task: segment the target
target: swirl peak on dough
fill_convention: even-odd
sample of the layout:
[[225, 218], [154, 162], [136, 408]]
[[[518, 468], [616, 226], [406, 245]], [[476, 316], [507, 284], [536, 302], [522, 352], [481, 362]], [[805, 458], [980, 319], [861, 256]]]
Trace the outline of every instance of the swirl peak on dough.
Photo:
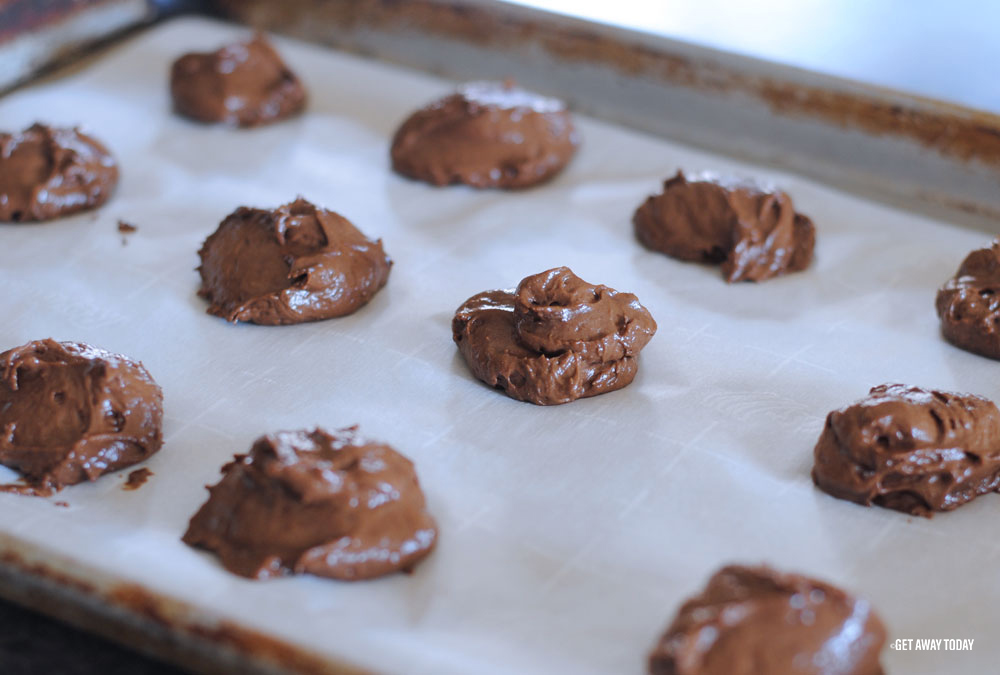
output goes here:
[[0, 354], [0, 463], [21, 473], [27, 484], [2, 486], [2, 490], [29, 494], [48, 495], [68, 485], [90, 480], [145, 460], [162, 447], [162, 392], [142, 365], [124, 356], [108, 352], [86, 344], [45, 339], [31, 342]]
[[583, 281], [568, 268], [560, 267], [524, 278], [515, 290], [488, 291], [472, 297], [457, 310], [452, 325], [454, 339], [472, 372], [487, 384], [504, 389], [512, 398], [544, 405], [558, 404], [619, 389], [630, 383], [636, 375], [638, 354], [656, 332], [656, 323], [634, 295]]
[[175, 110], [184, 116], [203, 122], [218, 122], [245, 127], [257, 126], [286, 118], [299, 112], [304, 108], [306, 97], [305, 90], [296, 75], [289, 69], [264, 35], [258, 32], [249, 40], [227, 45], [211, 53], [187, 53], [172, 63], [170, 84]]
[[20, 133], [0, 133], [0, 222], [44, 221], [98, 207], [107, 201], [117, 185], [119, 174], [116, 162], [104, 145], [92, 137], [74, 128], [56, 128], [37, 123]]
[[993, 240], [991, 247], [973, 251], [965, 259], [954, 277], [946, 282], [938, 292], [936, 300], [936, 309], [941, 322], [942, 333], [949, 342], [962, 349], [995, 359], [1000, 359], [1000, 238]]
[[760, 281], [807, 268], [812, 259], [815, 240], [815, 227], [809, 218], [795, 211], [791, 198], [784, 192], [754, 181], [721, 178], [707, 173], [690, 180], [679, 170], [675, 176], [665, 181], [663, 193], [649, 197], [635, 212], [633, 219], [636, 236], [644, 246], [682, 260], [722, 264], [722, 272], [727, 282]]
[[370, 240], [344, 217], [300, 199], [272, 211], [241, 207], [227, 217], [215, 232], [206, 239], [200, 251], [202, 284], [199, 294], [210, 302], [208, 312], [232, 322], [242, 321], [271, 325], [288, 324], [332, 318], [352, 313], [368, 302], [386, 283], [392, 262], [385, 252], [381, 240]]
[[437, 535], [436, 525], [429, 513], [412, 462], [387, 445], [361, 438], [355, 426], [331, 433], [324, 430], [279, 432], [258, 438], [247, 455], [239, 455], [222, 469], [223, 479], [210, 489], [210, 498], [192, 518], [182, 541], [190, 545], [215, 552], [227, 569], [242, 576], [261, 579], [292, 573], [305, 573], [345, 580], [368, 579], [398, 571], [409, 571], [433, 550]]
[[566, 351], [591, 354], [605, 362], [636, 355], [648, 342], [655, 331], [655, 323], [633, 294], [619, 292], [602, 285], [592, 285], [577, 277], [569, 268], [559, 267], [526, 278], [520, 282], [515, 292], [514, 317], [517, 336], [524, 345], [541, 353], [556, 355]]
[[393, 138], [391, 156], [393, 169], [400, 174], [438, 186], [461, 183], [478, 188], [525, 188], [547, 181], [562, 169], [575, 152], [579, 139], [566, 106], [562, 101], [522, 89], [508, 82], [473, 82], [413, 113], [399, 128]]
[[801, 575], [777, 572], [767, 567], [733, 566], [725, 567], [712, 576], [702, 593], [686, 601], [649, 657], [649, 672], [654, 675], [883, 675], [878, 656], [887, 637], [886, 629], [867, 601], [855, 598], [836, 587]]
[[815, 484], [830, 495], [865, 505], [876, 504], [915, 515], [930, 516], [932, 512], [952, 510], [980, 495], [1000, 489], [1000, 413], [994, 403], [982, 397], [896, 384], [885, 384], [873, 388], [865, 399], [830, 413], [814, 452], [815, 462], [812, 474]]

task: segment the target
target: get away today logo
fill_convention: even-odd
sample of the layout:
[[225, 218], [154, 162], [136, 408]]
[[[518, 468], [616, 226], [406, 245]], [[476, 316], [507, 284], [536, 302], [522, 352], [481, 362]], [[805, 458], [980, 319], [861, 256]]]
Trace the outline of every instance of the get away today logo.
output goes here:
[[897, 638], [889, 644], [890, 649], [900, 651], [972, 651], [975, 639], [927, 638]]

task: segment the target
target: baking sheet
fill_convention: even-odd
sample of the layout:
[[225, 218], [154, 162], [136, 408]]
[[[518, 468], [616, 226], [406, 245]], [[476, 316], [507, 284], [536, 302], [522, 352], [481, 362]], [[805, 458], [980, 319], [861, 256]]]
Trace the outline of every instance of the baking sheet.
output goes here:
[[[124, 473], [66, 490], [50, 500], [0, 494], [0, 537], [4, 547], [65, 560], [97, 582], [134, 583], [197, 608], [199, 615], [264, 632], [335, 661], [392, 673], [643, 673], [647, 652], [681, 603], [725, 562], [761, 562], [821, 577], [871, 598], [896, 638], [975, 638], [973, 652], [884, 652], [890, 673], [986, 672], [995, 664], [1000, 588], [993, 494], [930, 521], [831, 499], [810, 484], [811, 453], [827, 411], [862, 397], [873, 384], [898, 381], [1000, 397], [995, 363], [952, 348], [940, 339], [933, 304], [936, 287], [988, 236], [862, 201], [798, 178], [738, 163], [582, 117], [583, 147], [566, 172], [544, 188], [515, 193], [433, 188], [397, 177], [388, 168], [388, 144], [395, 127], [414, 108], [452, 89], [452, 82], [280, 39], [281, 52], [310, 88], [308, 114], [278, 126], [242, 131], [196, 125], [170, 115], [166, 73], [170, 62], [185, 50], [214, 48], [244, 31], [202, 19], [178, 19], [142, 34], [82, 73], [0, 99], [0, 128], [20, 129], [38, 119], [57, 124], [81, 123], [110, 146], [123, 167], [119, 191], [102, 210], [45, 225], [0, 226], [1, 348], [43, 337], [85, 341], [141, 359], [165, 390], [166, 446], [146, 464], [156, 474], [138, 492], [123, 491]], [[188, 548], [178, 540], [224, 462], [269, 430], [354, 424], [413, 458], [441, 532], [438, 550], [413, 573], [353, 585], [308, 577], [252, 583], [225, 573], [212, 556]], [[584, 279], [636, 293], [660, 324], [631, 387], [619, 392], [548, 409], [514, 401], [472, 379], [450, 339], [451, 313], [466, 297], [557, 265], [568, 265]], [[395, 263], [388, 285], [366, 308], [348, 318], [291, 327], [233, 326], [204, 313], [195, 269], [199, 244], [237, 205], [277, 206], [300, 195], [342, 213], [369, 235], [382, 237]], [[633, 209], [679, 167], [754, 175], [778, 182], [818, 226], [817, 260], [808, 271], [757, 285], [726, 286], [716, 268], [681, 263], [641, 249], [630, 232]], [[119, 218], [139, 226], [123, 245]]]

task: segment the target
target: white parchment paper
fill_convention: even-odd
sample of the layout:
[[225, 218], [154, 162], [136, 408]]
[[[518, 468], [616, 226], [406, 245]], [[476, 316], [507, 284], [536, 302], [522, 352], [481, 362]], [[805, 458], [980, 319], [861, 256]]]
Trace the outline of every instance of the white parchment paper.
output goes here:
[[[812, 450], [827, 412], [862, 397], [872, 385], [894, 381], [973, 392], [1000, 400], [999, 364], [955, 349], [940, 339], [933, 305], [935, 290], [988, 235], [876, 206], [797, 178], [742, 164], [580, 117], [584, 144], [567, 171], [546, 187], [515, 193], [434, 188], [397, 177], [388, 168], [388, 144], [396, 125], [413, 109], [450, 90], [454, 83], [317, 48], [280, 40], [281, 51], [310, 88], [309, 112], [299, 119], [249, 132], [198, 125], [170, 115], [168, 64], [185, 50], [213, 48], [243, 31], [204, 20], [183, 18], [146, 32], [79, 73], [0, 99], [0, 129], [21, 129], [33, 121], [83, 125], [110, 146], [122, 165], [122, 182], [112, 201], [99, 211], [48, 224], [0, 226], [0, 349], [44, 337], [85, 341], [141, 359], [165, 390], [166, 447], [147, 464], [156, 474], [137, 492], [122, 491], [123, 474], [68, 489], [52, 500], [0, 495], [0, 534], [24, 550], [38, 550], [196, 606], [207, 616], [232, 621], [337, 659], [383, 672], [415, 674], [644, 673], [647, 652], [681, 603], [725, 562], [763, 562], [817, 576], [869, 597], [897, 638], [975, 638], [973, 652], [884, 652], [888, 673], [980, 673], [995, 670], [1000, 613], [999, 497], [988, 496], [930, 521], [832, 499], [811, 485]], [[251, 583], [225, 572], [211, 555], [189, 549], [178, 539], [223, 464], [264, 432], [317, 425], [355, 425], [413, 458], [441, 532], [439, 549], [413, 574], [353, 584], [306, 577]], [[634, 383], [623, 391], [548, 409], [514, 401], [472, 379], [450, 340], [452, 311], [470, 295], [557, 265], [570, 265], [583, 279], [636, 293], [660, 324]], [[348, 318], [291, 327], [233, 326], [206, 314], [195, 270], [200, 243], [237, 205], [275, 207], [300, 195], [344, 214], [369, 235], [382, 237], [395, 263], [387, 286], [368, 307]], [[639, 247], [630, 230], [632, 210], [678, 167], [762, 176], [785, 187], [818, 227], [817, 259], [809, 271], [761, 284], [725, 285], [717, 268], [677, 262]], [[123, 246], [118, 218], [139, 226]]]

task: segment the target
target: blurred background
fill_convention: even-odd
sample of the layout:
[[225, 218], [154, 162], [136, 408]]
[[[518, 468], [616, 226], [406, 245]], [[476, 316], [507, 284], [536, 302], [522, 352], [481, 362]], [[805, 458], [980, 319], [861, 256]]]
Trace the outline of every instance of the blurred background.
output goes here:
[[[725, 0], [477, 0], [485, 5], [494, 2], [520, 5], [655, 34], [990, 111], [1000, 113], [1000, 87], [995, 85], [1000, 55], [1000, 3], [995, 0], [913, 0], [759, 0], [752, 2]], [[212, 0], [0, 0], [0, 91], [18, 79], [24, 71], [48, 60], [60, 47], [101, 37], [172, 12], [190, 11], [218, 4]], [[370, 0], [351, 0], [361, 10]]]
[[1000, 64], [1000, 3], [995, 0], [954, 0], [950, 2], [923, 0], [761, 0], [750, 2], [723, 0], [505, 0], [510, 2], [628, 28], [655, 33], [686, 41], [987, 110], [1000, 113], [1000, 86], [996, 85]]

